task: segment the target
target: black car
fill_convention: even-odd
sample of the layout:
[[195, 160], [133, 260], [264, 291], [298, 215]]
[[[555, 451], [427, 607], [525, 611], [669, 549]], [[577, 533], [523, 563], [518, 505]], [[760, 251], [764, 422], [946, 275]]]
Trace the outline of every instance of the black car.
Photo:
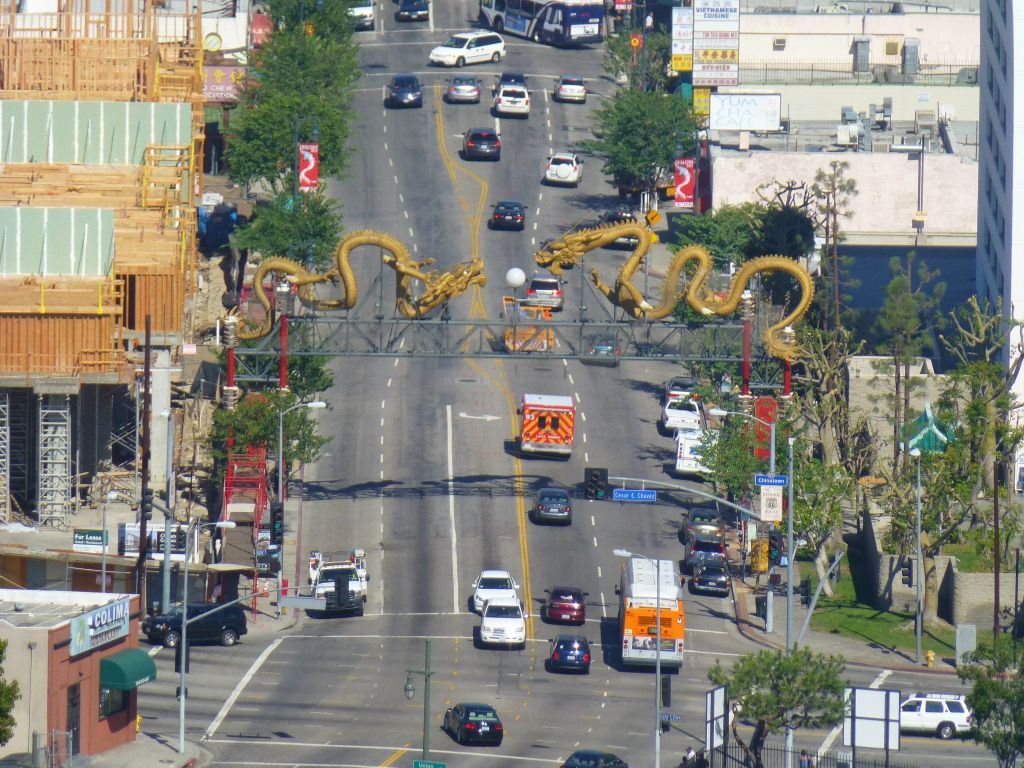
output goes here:
[[573, 753], [560, 768], [628, 768], [628, 764], [615, 754], [589, 750], [579, 750]]
[[554, 522], [569, 526], [572, 521], [572, 504], [570, 494], [564, 489], [552, 487], [544, 487], [537, 492], [534, 505], [528, 514], [532, 522]]
[[[597, 223], [599, 225], [619, 225], [628, 223], [632, 224], [641, 223], [636, 213], [627, 209], [616, 209], [604, 213], [599, 216]], [[639, 240], [635, 235], [625, 235], [617, 238], [614, 242], [615, 245], [623, 245], [634, 247], [638, 244]]]
[[395, 14], [396, 21], [425, 20], [429, 20], [429, 4], [428, 0], [401, 0], [399, 7]]
[[572, 671], [584, 674], [589, 673], [591, 660], [590, 648], [588, 639], [584, 635], [560, 634], [550, 641], [549, 657], [546, 661], [546, 669], [551, 672], [562, 671]]
[[492, 229], [506, 229], [523, 230], [525, 226], [525, 207], [521, 202], [513, 201], [499, 201], [495, 206], [491, 217], [488, 221], [488, 227]]
[[462, 153], [464, 159], [491, 159], [496, 161], [500, 160], [501, 152], [501, 142], [496, 130], [489, 128], [473, 128], [464, 132]]
[[385, 99], [385, 106], [392, 107], [422, 107], [423, 103], [422, 89], [417, 77], [411, 74], [394, 75], [387, 87]]
[[460, 744], [487, 744], [500, 745], [503, 737], [503, 726], [493, 706], [484, 704], [460, 703], [449, 709], [445, 713], [442, 727]]
[[493, 88], [493, 93], [498, 93], [502, 87], [508, 85], [513, 86], [520, 86], [528, 91], [526, 76], [524, 73], [516, 72], [506, 72], [501, 73]]
[[690, 593], [705, 592], [728, 596], [731, 588], [731, 578], [725, 567], [718, 564], [708, 564], [699, 569], [689, 582]]
[[[234, 646], [247, 631], [246, 617], [242, 605], [236, 604], [225, 607], [218, 604], [189, 604], [188, 613], [190, 620], [187, 633], [189, 645], [206, 642], [218, 642], [224, 646]], [[181, 642], [182, 628], [182, 606], [176, 606], [166, 613], [148, 616], [141, 622], [141, 630], [152, 643], [160, 643], [169, 648], [175, 647]]]

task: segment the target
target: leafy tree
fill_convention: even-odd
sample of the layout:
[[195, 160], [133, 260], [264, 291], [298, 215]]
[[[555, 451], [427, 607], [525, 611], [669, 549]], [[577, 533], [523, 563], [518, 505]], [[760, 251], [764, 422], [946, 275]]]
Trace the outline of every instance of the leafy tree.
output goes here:
[[289, 388], [298, 402], [310, 402], [316, 395], [329, 389], [334, 385], [334, 374], [330, 367], [331, 357], [308, 355], [293, 355], [288, 358], [287, 372]]
[[846, 177], [849, 165], [846, 161], [832, 161], [828, 170], [821, 169], [817, 172], [809, 190], [815, 213], [816, 229], [822, 232], [824, 237], [823, 270], [824, 281], [815, 297], [822, 328], [834, 330], [843, 324], [849, 297], [846, 291], [855, 286], [857, 282], [849, 276], [847, 259], [839, 255], [839, 244], [842, 238], [839, 219], [851, 216], [849, 207], [851, 198], [857, 194], [855, 181]]
[[725, 205], [710, 214], [676, 217], [679, 248], [694, 244], [701, 245], [708, 249], [719, 268], [726, 268], [731, 261], [738, 265], [760, 254], [765, 209], [757, 204], [748, 202], [738, 205]]
[[825, 577], [827, 566], [826, 546], [836, 530], [842, 525], [843, 504], [850, 494], [852, 482], [850, 474], [839, 464], [829, 464], [801, 455], [799, 462], [794, 449], [794, 506], [793, 523], [795, 532], [807, 541], [807, 547], [812, 550], [816, 573], [826, 595], [832, 596], [831, 581]]
[[[734, 740], [739, 744], [754, 768], [763, 768], [762, 749], [768, 736], [789, 727], [795, 730], [828, 728], [840, 722], [845, 712], [844, 682], [841, 676], [845, 663], [843, 657], [818, 654], [807, 648], [798, 647], [789, 656], [782, 650], [766, 650], [743, 656], [727, 672], [718, 660], [708, 673], [709, 680], [716, 685], [726, 685], [732, 710], [731, 726]], [[754, 731], [748, 740], [741, 739], [738, 728], [740, 718], [754, 724]]]
[[663, 92], [673, 90], [678, 83], [678, 75], [670, 72], [671, 52], [671, 38], [667, 32], [647, 32], [643, 39], [646, 52], [631, 48], [630, 34], [622, 34], [606, 39], [603, 68], [613, 79], [625, 74], [631, 87], [640, 88], [646, 83], [646, 90]]
[[1017, 653], [1011, 638], [1002, 634], [996, 643], [983, 643], [973, 652], [968, 653], [957, 671], [962, 681], [974, 685], [966, 698], [972, 713], [972, 728], [969, 737], [992, 752], [1001, 768], [1014, 768], [1024, 753], [1024, 678], [1017, 671]]
[[673, 167], [677, 142], [684, 155], [694, 150], [696, 125], [690, 106], [685, 100], [652, 92], [645, 93], [634, 89], [620, 89], [596, 111], [593, 132], [594, 138], [583, 142], [583, 149], [604, 159], [603, 171], [617, 179], [638, 180], [653, 196], [659, 176]]
[[267, 256], [289, 256], [300, 262], [319, 267], [332, 263], [334, 249], [338, 243], [342, 220], [337, 203], [320, 192], [301, 194], [299, 207], [294, 210], [290, 192], [281, 191], [269, 204], [257, 208], [257, 215], [245, 226], [239, 229], [235, 235], [236, 247], [258, 252]]
[[3, 668], [7, 650], [8, 641], [0, 639], [0, 745], [6, 745], [13, 736], [15, 721], [12, 713], [16, 701], [21, 698], [20, 690], [18, 682], [13, 680], [9, 681], [2, 676]]

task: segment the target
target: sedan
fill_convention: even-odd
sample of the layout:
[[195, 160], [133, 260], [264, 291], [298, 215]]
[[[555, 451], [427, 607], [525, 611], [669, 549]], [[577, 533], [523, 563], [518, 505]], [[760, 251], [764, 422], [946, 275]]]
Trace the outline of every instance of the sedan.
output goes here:
[[691, 593], [706, 592], [726, 596], [730, 595], [731, 583], [731, 577], [724, 566], [716, 564], [710, 564], [699, 568], [688, 584]]
[[597, 337], [593, 340], [586, 355], [582, 360], [583, 362], [598, 365], [605, 365], [613, 367], [618, 366], [621, 350], [618, 341], [614, 335], [608, 334]]
[[589, 750], [579, 750], [573, 753], [560, 768], [628, 768], [628, 764], [615, 754]]
[[713, 508], [695, 507], [688, 511], [685, 531], [687, 541], [698, 535], [707, 536], [719, 536], [723, 533], [718, 513]]
[[430, 13], [428, 0], [401, 0], [398, 11], [394, 14], [397, 21], [409, 21], [428, 20]]
[[474, 128], [466, 131], [463, 136], [463, 145], [462, 154], [464, 159], [491, 159], [499, 162], [501, 154], [501, 141], [496, 132], [489, 128]]
[[562, 75], [555, 84], [553, 92], [553, 100], [561, 102], [570, 102], [586, 103], [587, 92], [583, 78], [576, 76]]
[[555, 586], [545, 591], [547, 596], [541, 609], [541, 614], [544, 620], [550, 623], [584, 624], [586, 611], [585, 600], [587, 593], [578, 587]]
[[576, 154], [567, 152], [558, 152], [548, 158], [544, 179], [546, 184], [559, 184], [577, 187], [582, 179], [582, 162]]
[[519, 201], [499, 201], [494, 207], [492, 215], [488, 221], [488, 228], [493, 229], [504, 229], [523, 230], [525, 226], [525, 206]]
[[572, 521], [572, 504], [570, 495], [565, 489], [550, 487], [540, 488], [537, 493], [534, 506], [529, 514], [530, 518], [534, 523], [545, 522], [552, 522], [570, 525]]
[[[608, 211], [600, 215], [597, 222], [599, 226], [608, 225], [634, 224], [639, 223], [639, 219], [635, 213], [627, 209], [617, 209], [612, 211]], [[620, 236], [614, 241], [614, 245], [634, 247], [639, 243], [639, 238], [634, 234]]]
[[422, 89], [417, 77], [411, 74], [402, 74], [394, 76], [386, 88], [384, 103], [388, 107], [422, 107]]
[[591, 655], [588, 639], [584, 635], [560, 634], [550, 641], [549, 657], [546, 661], [546, 668], [548, 672], [565, 671], [573, 671], [588, 674], [590, 669]]
[[487, 744], [500, 745], [503, 737], [503, 726], [493, 706], [484, 704], [460, 703], [447, 710], [444, 716], [443, 727], [459, 744]]
[[445, 99], [450, 103], [480, 103], [480, 85], [478, 80], [475, 76], [469, 75], [457, 75], [452, 78], [447, 87], [445, 94]]

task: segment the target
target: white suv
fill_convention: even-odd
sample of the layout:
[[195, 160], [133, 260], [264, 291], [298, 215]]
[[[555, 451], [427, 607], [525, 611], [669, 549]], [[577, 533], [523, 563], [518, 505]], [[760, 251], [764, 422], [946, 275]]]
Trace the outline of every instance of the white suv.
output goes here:
[[971, 714], [963, 695], [915, 693], [902, 703], [900, 717], [900, 731], [934, 733], [941, 739], [951, 739], [959, 733], [964, 733], [971, 729]]
[[485, 603], [490, 600], [501, 599], [519, 600], [517, 590], [519, 585], [507, 570], [484, 570], [472, 583], [473, 593], [471, 600], [472, 611], [482, 612]]
[[481, 645], [510, 645], [525, 649], [526, 635], [525, 611], [522, 603], [517, 598], [495, 598], [486, 602], [483, 607], [479, 631], [479, 638]]
[[494, 99], [493, 108], [495, 116], [513, 115], [523, 117], [528, 117], [530, 113], [530, 98], [526, 87], [511, 85], [501, 86]]
[[467, 32], [453, 35], [445, 42], [431, 50], [429, 57], [430, 63], [439, 65], [461, 67], [466, 64], [491, 61], [496, 63], [505, 56], [505, 44], [500, 35], [492, 32]]

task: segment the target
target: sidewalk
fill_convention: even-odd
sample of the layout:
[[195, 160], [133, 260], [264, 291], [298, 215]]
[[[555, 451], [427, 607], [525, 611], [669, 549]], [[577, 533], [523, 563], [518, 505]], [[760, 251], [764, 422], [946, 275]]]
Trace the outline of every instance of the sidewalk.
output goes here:
[[197, 744], [186, 741], [184, 753], [179, 754], [177, 750], [177, 742], [170, 743], [161, 738], [152, 737], [144, 732], [139, 734], [135, 742], [119, 746], [95, 756], [76, 756], [73, 764], [87, 768], [134, 768], [144, 766], [167, 766], [167, 768], [202, 768], [209, 765], [213, 759], [213, 754]]

